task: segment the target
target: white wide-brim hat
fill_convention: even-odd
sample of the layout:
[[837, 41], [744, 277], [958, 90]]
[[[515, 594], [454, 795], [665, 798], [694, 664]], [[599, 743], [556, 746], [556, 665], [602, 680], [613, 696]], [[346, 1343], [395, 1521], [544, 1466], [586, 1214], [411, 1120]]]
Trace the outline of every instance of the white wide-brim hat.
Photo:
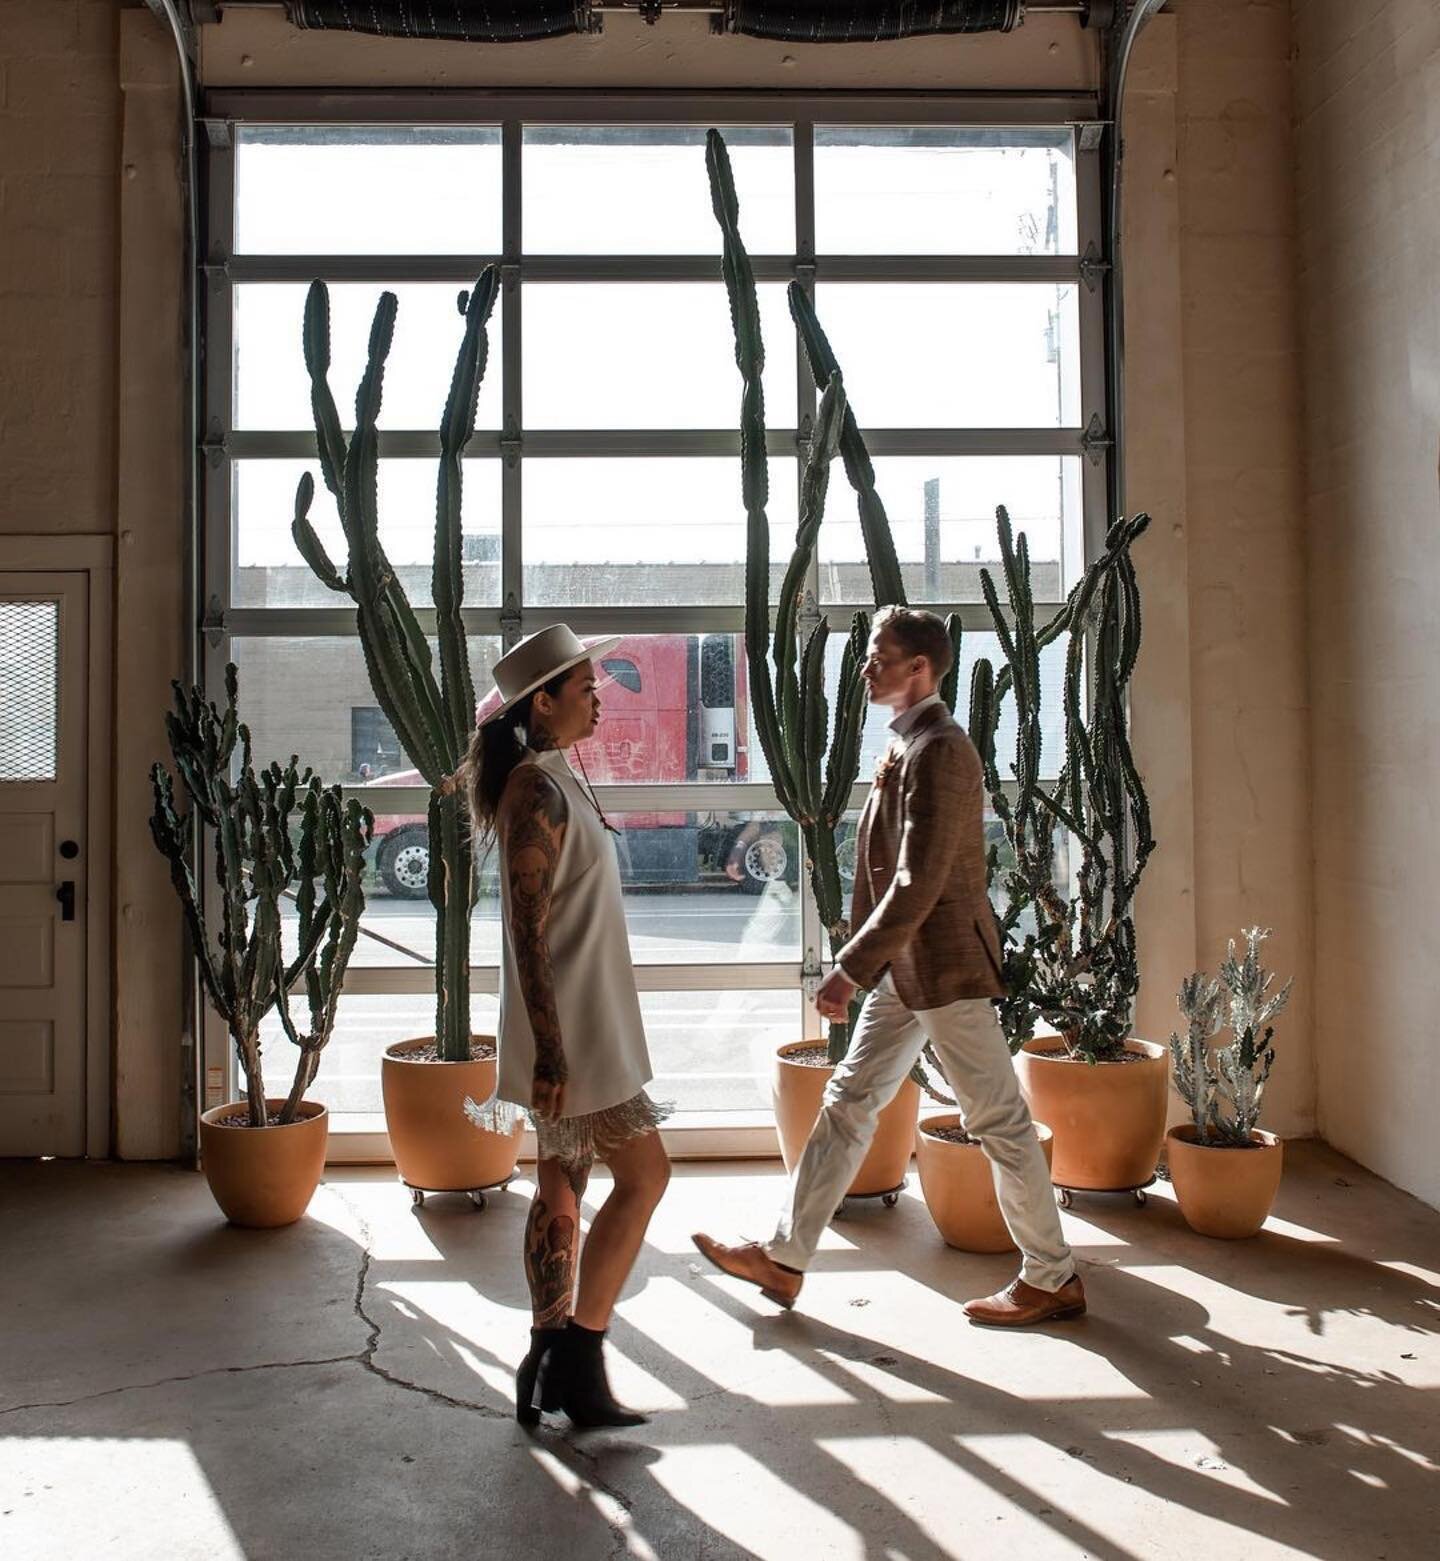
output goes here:
[[495, 720], [520, 701], [562, 673], [583, 662], [600, 656], [619, 645], [622, 636], [614, 636], [587, 642], [581, 641], [567, 625], [560, 623], [548, 627], [524, 639], [496, 662], [493, 671], [494, 687], [503, 702], [483, 716], [481, 725]]

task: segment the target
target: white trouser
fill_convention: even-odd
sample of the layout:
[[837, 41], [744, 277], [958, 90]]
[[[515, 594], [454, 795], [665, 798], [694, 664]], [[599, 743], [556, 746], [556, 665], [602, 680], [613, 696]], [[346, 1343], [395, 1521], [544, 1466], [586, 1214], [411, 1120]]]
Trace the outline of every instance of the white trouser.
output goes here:
[[821, 1235], [843, 1199], [872, 1141], [879, 1112], [893, 1099], [929, 1039], [960, 1109], [966, 1130], [979, 1141], [990, 1162], [1000, 1209], [1022, 1257], [1021, 1279], [1052, 1293], [1076, 1272], [1072, 1255], [1063, 1237], [1048, 1168], [993, 1007], [988, 999], [961, 1000], [941, 1008], [914, 1012], [899, 999], [888, 974], [864, 1001], [847, 1054], [825, 1088], [821, 1111], [790, 1181], [776, 1233], [765, 1249], [778, 1263], [802, 1271], [809, 1267]]

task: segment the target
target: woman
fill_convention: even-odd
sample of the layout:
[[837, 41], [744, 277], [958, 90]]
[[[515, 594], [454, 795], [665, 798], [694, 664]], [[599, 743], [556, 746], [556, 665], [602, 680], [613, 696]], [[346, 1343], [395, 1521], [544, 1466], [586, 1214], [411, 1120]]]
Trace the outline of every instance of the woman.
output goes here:
[[[669, 1163], [657, 1129], [665, 1114], [643, 1091], [652, 1076], [626, 932], [618, 864], [609, 826], [589, 789], [575, 778], [564, 752], [596, 730], [601, 710], [592, 658], [615, 646], [615, 638], [586, 647], [563, 623], [525, 639], [493, 669], [501, 704], [482, 718], [468, 750], [466, 782], [478, 854], [499, 843], [503, 953], [500, 993], [498, 1101], [528, 1108], [537, 1137], [538, 1185], [524, 1237], [524, 1257], [534, 1316], [530, 1349], [516, 1374], [516, 1414], [521, 1423], [535, 1424], [541, 1409], [562, 1408], [577, 1426], [640, 1424], [646, 1418], [617, 1404], [608, 1386], [601, 1350], [610, 1315], [669, 1179]], [[596, 1158], [606, 1162], [614, 1181], [580, 1253], [580, 1206]]]

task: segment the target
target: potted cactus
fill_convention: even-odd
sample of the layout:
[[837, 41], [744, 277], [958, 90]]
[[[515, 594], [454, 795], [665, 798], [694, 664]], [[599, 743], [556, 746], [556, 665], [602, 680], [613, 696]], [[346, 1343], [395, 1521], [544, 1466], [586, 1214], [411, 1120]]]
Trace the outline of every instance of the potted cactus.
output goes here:
[[[1250, 1237], [1261, 1229], [1277, 1196], [1284, 1150], [1277, 1136], [1258, 1128], [1263, 1097], [1274, 1061], [1273, 1022], [1288, 1002], [1293, 982], [1272, 993], [1274, 975], [1262, 966], [1259, 952], [1270, 931], [1254, 928], [1245, 931], [1246, 953], [1238, 960], [1234, 940], [1230, 941], [1218, 982], [1197, 972], [1185, 978], [1177, 1002], [1186, 1023], [1186, 1035], [1169, 1037], [1175, 1087], [1191, 1109], [1192, 1122], [1172, 1128], [1167, 1136], [1168, 1165], [1177, 1200], [1187, 1222], [1199, 1233], [1227, 1239]], [[1231, 1043], [1211, 1053], [1210, 1041], [1228, 1021]]]
[[334, 498], [349, 554], [343, 571], [331, 560], [308, 517], [315, 485], [309, 472], [299, 482], [292, 531], [298, 549], [322, 583], [355, 602], [357, 628], [376, 700], [429, 788], [429, 896], [436, 913], [436, 1017], [433, 1033], [389, 1046], [382, 1060], [382, 1087], [391, 1146], [399, 1174], [420, 1202], [426, 1189], [477, 1191], [509, 1180], [518, 1154], [520, 1128], [476, 1131], [462, 1112], [467, 1097], [485, 1101], [493, 1093], [496, 1070], [495, 1039], [471, 1032], [469, 975], [470, 927], [478, 880], [459, 773], [475, 721], [476, 703], [461, 612], [463, 601], [461, 504], [464, 450], [474, 430], [477, 402], [488, 359], [487, 325], [498, 291], [498, 270], [492, 264], [457, 301], [464, 326], [441, 423], [432, 585], [440, 668], [379, 538], [377, 429], [384, 373], [399, 307], [394, 293], [381, 293], [370, 332], [367, 366], [356, 394], [354, 433], [346, 439], [328, 382], [330, 344], [328, 288], [313, 281], [305, 304], [304, 347], [322, 478]]
[[[993, 578], [982, 570], [982, 585], [1006, 660], [997, 676], [987, 658], [978, 659], [973, 673], [968, 727], [981, 755], [994, 810], [1006, 834], [1006, 859], [1002, 868], [1000, 846], [992, 846], [986, 863], [991, 884], [1001, 884], [1003, 912], [997, 917], [1010, 991], [1000, 1004], [1002, 1023], [1013, 1045], [1031, 1038], [1038, 1015], [1062, 1013], [1056, 993], [1040, 982], [1059, 974], [1069, 981], [1057, 994], [1068, 1002], [1077, 1049], [1109, 1023], [1107, 1004], [1118, 1000], [1122, 1018], [1129, 1006], [1122, 981], [1117, 994], [1080, 978], [1080, 967], [1055, 969], [1067, 918], [1079, 916], [1066, 884], [1055, 882], [1054, 814], [1037, 802], [1041, 771], [1039, 688], [1041, 650], [1076, 623], [1084, 627], [1101, 586], [1127, 556], [1128, 542], [1144, 527], [1143, 517], [1125, 529], [1090, 567], [1052, 620], [1036, 628], [1026, 537], [1014, 537], [1007, 510], [997, 509], [997, 531], [1005, 568], [1008, 609], [1002, 612]], [[992, 1171], [978, 1140], [969, 1136], [958, 1113], [928, 1116], [919, 1126], [917, 1154], [921, 1183], [931, 1215], [947, 1244], [969, 1251], [998, 1252], [1014, 1246], [995, 1197]], [[1000, 713], [1004, 699], [1015, 696], [1019, 712], [1012, 798], [1002, 784], [994, 749]], [[960, 630], [952, 619], [956, 664], [940, 689], [953, 714], [957, 709]], [[1078, 722], [1080, 705], [1079, 656], [1067, 666], [1067, 712]], [[1036, 917], [1035, 937], [1026, 940], [1021, 919], [1036, 892], [1043, 894], [1047, 916]], [[1036, 1120], [1036, 1130], [1053, 1173], [1056, 1136], [1047, 1122]], [[924, 1065], [926, 1092], [942, 1098]], [[1072, 725], [1066, 736], [1073, 742], [1084, 736], [1084, 728]], [[1061, 1112], [1052, 1099], [1045, 1099], [1039, 1110]], [[1159, 1106], [1163, 1126], [1163, 1089]]]
[[[822, 394], [802, 476], [798, 530], [771, 626], [768, 478], [762, 380], [764, 352], [753, 271], [739, 230], [739, 207], [727, 150], [718, 130], [707, 135], [707, 160], [713, 208], [723, 236], [723, 266], [743, 387], [740, 423], [743, 501], [747, 517], [746, 594], [746, 655], [755, 725], [778, 798], [800, 831], [819, 914], [832, 955], [849, 937], [836, 837], [856, 780], [866, 703], [861, 673], [871, 626], [868, 613], [854, 613], [841, 660], [834, 724], [824, 686], [829, 627], [804, 589], [825, 510], [831, 464], [838, 452], [856, 493], [876, 604], [904, 603], [904, 589], [889, 526], [858, 425], [848, 403], [838, 365], [808, 296], [796, 282], [789, 286], [790, 309], [816, 383]], [[848, 1046], [850, 1023], [830, 1025], [827, 1043], [788, 1042], [777, 1053], [774, 1087], [778, 1132], [787, 1169], [796, 1162], [818, 1113], [825, 1084]], [[893, 1195], [902, 1183], [911, 1156], [919, 1098], [917, 1083], [910, 1079], [881, 1117], [873, 1144], [850, 1189], [851, 1196]]]
[[[166, 720], [172, 759], [191, 811], [178, 813], [172, 776], [161, 763], [152, 767], [154, 809], [149, 825], [183, 905], [206, 996], [227, 1025], [244, 1077], [246, 1100], [204, 1111], [201, 1120], [202, 1165], [220, 1209], [237, 1225], [268, 1227], [292, 1223], [304, 1213], [323, 1169], [328, 1132], [326, 1108], [304, 1098], [334, 1028], [338, 1002], [364, 904], [361, 881], [373, 824], [370, 813], [296, 763], [253, 768], [249, 730], [237, 718], [237, 669], [227, 666], [225, 711], [174, 684], [175, 707]], [[293, 1081], [286, 1098], [266, 1098], [262, 1073], [260, 1027], [273, 1006], [298, 1054]], [[189, 847], [195, 818], [213, 833], [220, 927], [212, 939]], [[298, 910], [294, 958], [284, 957], [280, 904], [291, 895]], [[309, 1008], [309, 1029], [298, 1028], [291, 1012], [291, 992], [303, 981]]]
[[[1163, 1140], [1165, 1116], [1165, 1049], [1129, 1035], [1139, 972], [1132, 907], [1153, 843], [1146, 795], [1128, 743], [1128, 686], [1139, 651], [1141, 614], [1131, 548], [1150, 523], [1143, 513], [1112, 524], [1105, 547], [1049, 622], [1037, 625], [1026, 538], [1016, 538], [1003, 507], [996, 516], [1008, 604], [1004, 610], [989, 570], [980, 578], [1005, 663], [997, 675], [985, 658], [977, 662], [972, 679], [969, 729], [981, 757], [992, 805], [1007, 844], [1006, 866], [992, 847], [988, 870], [1001, 889], [999, 920], [1009, 992], [999, 1010], [1034, 1115], [1053, 1130], [1052, 1176], [1067, 1203], [1071, 1189], [1137, 1191], [1152, 1180]], [[1041, 774], [1040, 651], [1067, 635], [1064, 681], [1064, 747], [1057, 779], [1047, 784]], [[995, 749], [1000, 710], [1007, 696], [1016, 702], [1016, 747], [1010, 775], [1003, 778]], [[1073, 883], [1056, 875], [1060, 832], [1080, 855]]]

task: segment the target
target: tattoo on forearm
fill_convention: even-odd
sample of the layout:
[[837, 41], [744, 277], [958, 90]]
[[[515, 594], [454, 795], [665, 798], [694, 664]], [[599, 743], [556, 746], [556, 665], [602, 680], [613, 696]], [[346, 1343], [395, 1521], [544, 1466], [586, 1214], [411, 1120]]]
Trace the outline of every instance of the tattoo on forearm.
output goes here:
[[557, 787], [543, 774], [521, 770], [514, 774], [506, 793], [501, 819], [510, 897], [510, 926], [521, 987], [535, 1040], [535, 1077], [553, 1083], [564, 1083], [567, 1073], [555, 995], [554, 975], [545, 931], [566, 824], [565, 802]]
[[571, 1314], [574, 1282], [578, 1219], [566, 1213], [552, 1212], [544, 1200], [537, 1196], [532, 1204], [525, 1233], [525, 1269], [532, 1302], [533, 1321], [536, 1327], [562, 1326]]

